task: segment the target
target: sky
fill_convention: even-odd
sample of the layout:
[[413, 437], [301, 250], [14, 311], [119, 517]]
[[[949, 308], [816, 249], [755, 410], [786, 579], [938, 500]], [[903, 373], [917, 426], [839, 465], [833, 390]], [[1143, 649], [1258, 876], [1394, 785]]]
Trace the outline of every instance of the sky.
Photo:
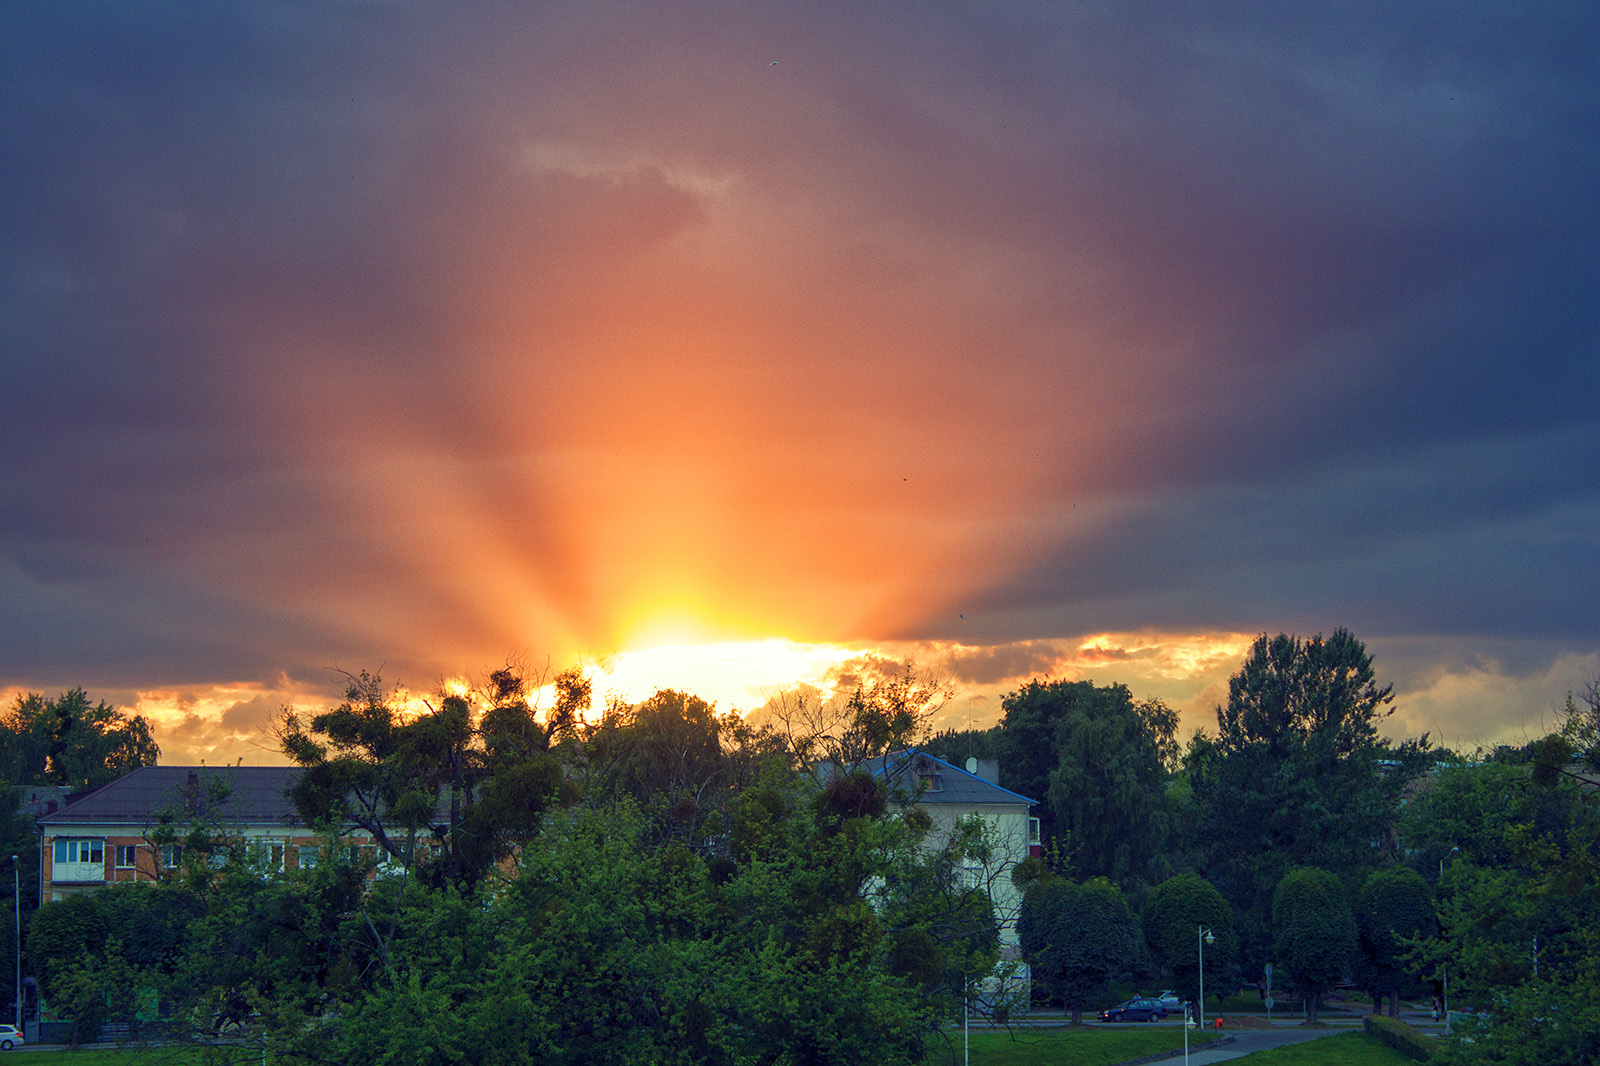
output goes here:
[[336, 700], [343, 672], [370, 669], [419, 693], [515, 661], [557, 669], [580, 659], [623, 699], [677, 686], [747, 711], [787, 685], [839, 679], [862, 655], [912, 661], [957, 687], [943, 725], [991, 725], [1004, 693], [1037, 676], [1119, 682], [1206, 725], [1255, 634], [1355, 632], [1397, 695], [1386, 731], [1467, 747], [1542, 733], [1566, 695], [1600, 670], [1600, 8], [1574, 3], [856, 3], [356, 0], [125, 4], [14, 0], [0, 34], [0, 695], [78, 687], [153, 720], [166, 762], [276, 759], [266, 728], [277, 708]]

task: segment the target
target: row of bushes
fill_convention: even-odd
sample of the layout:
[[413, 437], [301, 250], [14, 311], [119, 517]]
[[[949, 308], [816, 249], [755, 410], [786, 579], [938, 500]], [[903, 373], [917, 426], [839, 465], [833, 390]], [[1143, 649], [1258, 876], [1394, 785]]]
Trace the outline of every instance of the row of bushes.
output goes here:
[[1363, 1021], [1365, 1031], [1386, 1045], [1414, 1060], [1426, 1062], [1432, 1058], [1434, 1049], [1438, 1044], [1437, 1038], [1425, 1034], [1405, 1022], [1382, 1015], [1367, 1015]]

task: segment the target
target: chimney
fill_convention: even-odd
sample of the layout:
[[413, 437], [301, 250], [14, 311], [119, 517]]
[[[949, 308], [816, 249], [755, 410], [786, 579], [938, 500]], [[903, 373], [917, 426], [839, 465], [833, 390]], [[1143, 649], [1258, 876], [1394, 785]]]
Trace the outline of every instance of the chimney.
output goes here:
[[975, 757], [969, 757], [966, 761], [965, 767], [968, 772], [987, 782], [998, 786], [999, 768], [998, 759], [979, 759]]

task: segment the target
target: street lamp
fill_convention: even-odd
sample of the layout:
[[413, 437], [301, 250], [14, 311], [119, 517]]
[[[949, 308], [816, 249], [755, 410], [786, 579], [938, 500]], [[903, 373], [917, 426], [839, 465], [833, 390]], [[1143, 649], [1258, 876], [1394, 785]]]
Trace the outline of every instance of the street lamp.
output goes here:
[[1204, 965], [1203, 950], [1206, 943], [1214, 943], [1215, 939], [1213, 932], [1202, 925], [1197, 925], [1197, 937], [1199, 968], [1199, 1004], [1198, 1008], [1199, 1020], [1199, 1028], [1204, 1031], [1204, 1023], [1203, 1004], [1204, 998]]

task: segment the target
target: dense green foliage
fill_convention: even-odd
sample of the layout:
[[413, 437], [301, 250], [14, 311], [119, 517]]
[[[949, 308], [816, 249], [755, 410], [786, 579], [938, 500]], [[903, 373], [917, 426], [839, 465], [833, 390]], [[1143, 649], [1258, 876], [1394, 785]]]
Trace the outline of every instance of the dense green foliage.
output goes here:
[[[220, 816], [219, 778], [196, 781], [188, 822], [162, 820], [150, 832], [185, 846], [183, 864], [159, 883], [123, 884], [42, 907], [32, 920], [38, 974], [50, 1005], [91, 1038], [104, 1022], [143, 1025], [292, 1062], [545, 1063], [919, 1062], [925, 1039], [964, 1005], [1001, 1014], [1009, 1004], [986, 990], [1001, 958], [993, 890], [1010, 867], [997, 861], [993, 826], [974, 817], [932, 833], [929, 817], [891, 800], [884, 785], [865, 771], [815, 777], [779, 736], [715, 714], [702, 700], [668, 691], [585, 724], [559, 707], [536, 717], [518, 677], [503, 671], [479, 701], [448, 694], [415, 715], [373, 676], [354, 677], [344, 705], [308, 720], [286, 714], [281, 739], [306, 772], [294, 797], [307, 820], [329, 827], [320, 859], [290, 873], [263, 861]], [[847, 732], [863, 750], [885, 743], [897, 728], [891, 687], [863, 687]], [[339, 822], [372, 831], [382, 862], [338, 838]]]
[[[20, 893], [20, 912], [27, 920], [38, 906], [40, 849], [34, 820], [23, 812], [21, 806], [22, 790], [12, 788], [0, 778], [0, 930], [0, 958], [14, 958], [17, 947], [16, 913]], [[6, 991], [0, 992], [0, 1004], [14, 1005], [14, 984], [3, 984]], [[26, 932], [22, 937], [26, 945]]]
[[1042, 834], [1067, 858], [1073, 873], [1080, 877], [1106, 876], [1129, 888], [1145, 887], [1171, 873], [1164, 851], [1171, 824], [1165, 789], [1167, 766], [1176, 759], [1177, 715], [1158, 701], [1135, 701], [1126, 686], [1098, 687], [1089, 682], [1033, 681], [1005, 697], [998, 745], [1009, 787], [1042, 802]]
[[[1469, 1007], [1478, 1017], [1456, 1026], [1456, 1039], [1437, 1057], [1452, 1064], [1600, 1062], [1600, 797], [1592, 767], [1600, 763], [1600, 739], [1590, 727], [1600, 716], [1600, 695], [1591, 684], [1580, 707], [1571, 703], [1553, 746], [1547, 736], [1520, 750], [1497, 750], [1481, 765], [1465, 764], [1448, 769], [1408, 810], [1408, 831], [1436, 842], [1435, 851], [1453, 839], [1438, 887], [1440, 932], [1413, 956], [1435, 978], [1449, 977], [1452, 1007]], [[1561, 752], [1552, 769], [1551, 747]]]
[[1051, 875], [1032, 885], [1026, 895], [1018, 927], [1022, 947], [1032, 961], [1034, 981], [1042, 983], [1051, 1000], [1070, 1010], [1074, 1025], [1081, 1021], [1083, 1010], [1101, 1003], [1111, 982], [1127, 977], [1142, 958], [1137, 921], [1119, 889], [1106, 878], [1095, 878], [1081, 883]]
[[76, 688], [51, 699], [33, 692], [18, 696], [0, 721], [0, 780], [16, 785], [47, 784], [80, 789], [100, 786], [140, 766], [154, 765], [160, 751], [143, 716], [126, 716], [102, 701], [92, 705], [84, 689]]
[[[890, 794], [863, 768], [917, 735], [943, 689], [886, 666], [830, 700], [802, 692], [758, 728], [687, 693], [664, 691], [586, 722], [587, 682], [575, 672], [556, 677], [554, 706], [535, 706], [541, 679], [498, 670], [479, 692], [439, 694], [422, 709], [366, 674], [352, 678], [346, 701], [323, 715], [285, 715], [280, 740], [306, 772], [296, 798], [306, 820], [328, 830], [321, 861], [289, 875], [252, 863], [225, 825], [163, 821], [151, 831], [187, 845], [183, 867], [163, 885], [120, 888], [37, 912], [29, 951], [51, 1004], [85, 1020], [147, 1022], [158, 999], [164, 1026], [306, 1063], [914, 1061], [964, 1005], [1000, 1017], [1012, 1006], [999, 981], [1002, 883], [1013, 875], [982, 820], [935, 825], [913, 796]], [[1207, 927], [1206, 990], [1222, 990], [1272, 960], [1280, 999], [1353, 980], [1379, 997], [1449, 977], [1452, 1005], [1482, 1012], [1439, 1057], [1455, 1064], [1600, 1060], [1600, 694], [1580, 694], [1553, 735], [1468, 761], [1376, 735], [1390, 698], [1362, 644], [1342, 629], [1329, 638], [1261, 637], [1233, 679], [1214, 734], [1199, 734], [1180, 758], [1172, 712], [1121, 687], [1039, 679], [1006, 696], [1000, 726], [933, 738], [926, 747], [959, 767], [968, 754], [999, 759], [1002, 786], [1040, 800], [1044, 853], [1016, 870], [1025, 892], [1018, 930], [1036, 990], [1080, 1013], [1107, 1005], [1112, 982], [1151, 979], [1195, 995], [1197, 928]], [[334, 825], [360, 825], [377, 839], [384, 868], [335, 839]], [[33, 832], [14, 804], [0, 831], [21, 842]]]
[[[405, 864], [436, 885], [449, 881], [470, 890], [530, 832], [562, 787], [562, 771], [548, 747], [574, 720], [576, 701], [563, 699], [543, 725], [537, 721], [523, 679], [508, 668], [491, 675], [490, 705], [475, 728], [473, 709], [465, 695], [447, 694], [423, 715], [408, 717], [378, 677], [364, 673], [351, 677], [343, 704], [306, 722], [294, 711], [285, 712], [279, 728], [280, 747], [304, 770], [291, 794], [304, 824], [315, 826], [353, 825], [369, 832], [384, 857]], [[559, 688], [563, 696], [576, 695], [573, 681]]]
[[1358, 934], [1355, 974], [1357, 983], [1377, 1000], [1387, 996], [1389, 1016], [1398, 1018], [1399, 991], [1413, 983], [1410, 941], [1435, 934], [1437, 922], [1432, 890], [1419, 873], [1406, 866], [1392, 866], [1372, 871], [1362, 884], [1355, 901], [1354, 909]]
[[1212, 990], [1219, 993], [1227, 987], [1234, 970], [1238, 945], [1233, 926], [1232, 908], [1216, 888], [1194, 873], [1178, 875], [1163, 882], [1151, 891], [1141, 914], [1141, 923], [1145, 941], [1154, 960], [1169, 973], [1176, 991], [1185, 999], [1199, 998], [1200, 929], [1210, 930], [1215, 940], [1204, 948], [1205, 974]]
[[1193, 752], [1191, 779], [1207, 849], [1203, 871], [1235, 907], [1246, 975], [1258, 975], [1269, 943], [1270, 903], [1276, 885], [1295, 866], [1314, 866], [1348, 876], [1379, 861], [1392, 845], [1392, 832], [1406, 785], [1423, 769], [1425, 739], [1394, 748], [1377, 734], [1377, 721], [1389, 713], [1390, 688], [1378, 686], [1369, 653], [1347, 630], [1339, 629], [1329, 638], [1260, 637], [1230, 684], [1228, 703], [1218, 711], [1218, 737]]
[[1299, 868], [1285, 876], [1275, 890], [1272, 901], [1273, 943], [1275, 960], [1286, 972], [1287, 982], [1307, 1003], [1307, 1020], [1315, 1021], [1319, 996], [1340, 982], [1352, 960], [1356, 944], [1356, 925], [1342, 884], [1329, 872], [1313, 868]]

